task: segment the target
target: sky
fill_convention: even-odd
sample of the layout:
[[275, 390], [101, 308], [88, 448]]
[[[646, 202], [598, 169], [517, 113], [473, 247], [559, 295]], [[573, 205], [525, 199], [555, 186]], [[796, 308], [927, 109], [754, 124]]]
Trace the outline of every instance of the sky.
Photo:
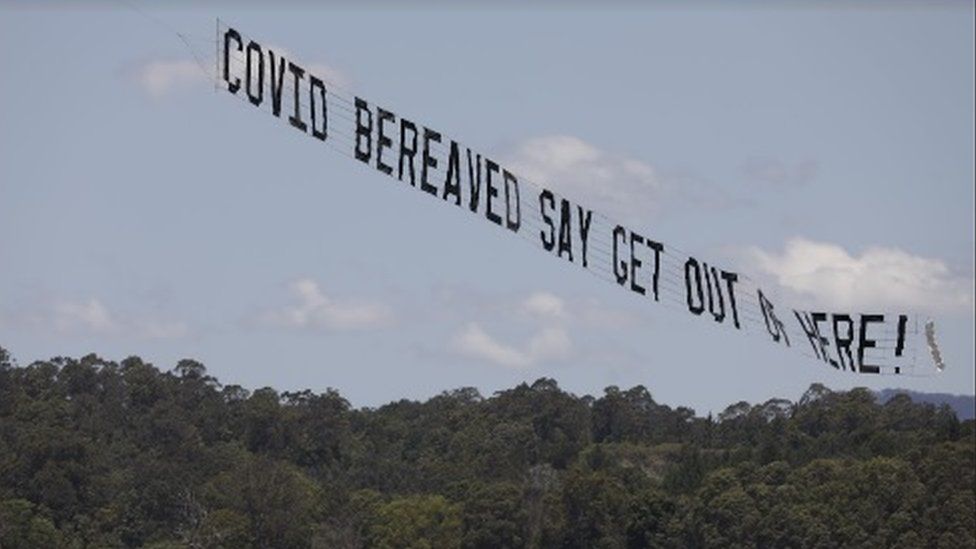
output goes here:
[[[749, 4], [747, 8], [614, 5], [610, 10], [423, 5], [410, 11], [387, 5], [310, 8], [298, 3], [277, 11], [223, 3], [207, 8], [123, 0], [87, 6], [1, 4], [0, 19], [0, 343], [22, 364], [55, 356], [142, 357], [164, 370], [193, 357], [224, 383], [287, 390], [336, 388], [356, 406], [376, 406], [400, 398], [424, 399], [451, 388], [474, 386], [485, 395], [548, 376], [572, 393], [600, 395], [605, 387], [645, 385], [658, 401], [717, 413], [738, 400], [797, 399], [812, 382], [840, 390], [858, 386], [972, 394], [974, 390], [974, 16], [972, 3], [900, 4], [878, 7]], [[398, 185], [214, 87], [215, 30], [217, 17], [301, 60], [334, 83], [458, 139], [630, 226], [748, 274], [785, 305], [855, 311], [904, 309], [935, 319], [947, 369], [939, 375], [873, 376], [841, 372], [791, 351], [660, 308], [524, 243], [497, 227]], [[920, 345], [920, 371], [932, 371]]]

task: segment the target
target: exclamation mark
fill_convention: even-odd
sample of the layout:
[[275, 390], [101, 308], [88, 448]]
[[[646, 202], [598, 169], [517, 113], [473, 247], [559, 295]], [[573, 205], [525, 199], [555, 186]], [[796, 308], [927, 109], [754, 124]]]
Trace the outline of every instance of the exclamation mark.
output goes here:
[[898, 337], [896, 346], [895, 351], [895, 355], [900, 357], [903, 353], [905, 340], [906, 328], [908, 317], [905, 315], [899, 315], [898, 330]]
[[[900, 358], [903, 354], [905, 341], [906, 328], [908, 319], [906, 315], [899, 315], [898, 328], [898, 336], [895, 351], [895, 355]], [[895, 374], [900, 374], [900, 367], [896, 366], [895, 369]]]

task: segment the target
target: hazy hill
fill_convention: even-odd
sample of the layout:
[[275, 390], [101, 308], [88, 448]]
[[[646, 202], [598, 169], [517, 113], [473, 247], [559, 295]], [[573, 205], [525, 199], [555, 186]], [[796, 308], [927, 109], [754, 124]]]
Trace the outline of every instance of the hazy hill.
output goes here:
[[886, 389], [876, 392], [879, 400], [882, 404], [886, 403], [898, 394], [904, 394], [909, 396], [913, 402], [931, 404], [937, 406], [944, 404], [949, 405], [961, 420], [973, 419], [976, 418], [976, 396], [972, 395], [959, 395], [944, 393], [932, 393], [920, 392], [902, 389]]

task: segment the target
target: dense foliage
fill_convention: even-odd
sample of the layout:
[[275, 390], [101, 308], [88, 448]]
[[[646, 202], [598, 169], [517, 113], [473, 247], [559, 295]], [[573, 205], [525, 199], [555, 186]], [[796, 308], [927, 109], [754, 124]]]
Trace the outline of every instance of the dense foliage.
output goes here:
[[234, 385], [220, 385], [197, 361], [185, 360], [166, 373], [133, 356], [116, 364], [91, 355], [78, 359], [59, 358], [18, 368], [0, 348], [0, 547], [7, 549], [58, 547], [485, 547], [973, 547], [976, 543], [976, 443], [973, 420], [961, 423], [950, 409], [917, 404], [902, 395], [880, 406], [869, 391], [832, 392], [815, 384], [798, 403], [775, 399], [759, 405], [734, 404], [714, 419], [656, 403], [646, 388], [607, 388], [600, 398], [565, 393], [549, 378], [484, 397], [471, 388], [448, 391], [425, 402], [400, 401], [374, 409], [354, 409], [336, 392], [277, 392], [269, 387], [251, 392]]

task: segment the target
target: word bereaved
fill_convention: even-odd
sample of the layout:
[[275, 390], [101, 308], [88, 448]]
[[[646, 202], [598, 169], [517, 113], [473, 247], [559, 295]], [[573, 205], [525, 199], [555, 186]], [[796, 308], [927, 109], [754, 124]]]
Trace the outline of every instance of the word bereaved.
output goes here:
[[[450, 140], [446, 159], [434, 148], [443, 141], [441, 133], [410, 121], [380, 107], [372, 108], [366, 100], [355, 97], [355, 129], [354, 152], [355, 158], [389, 176], [393, 176], [432, 195], [459, 206], [463, 204], [473, 212], [482, 212], [487, 219], [516, 233], [521, 228], [521, 210], [518, 178], [491, 159], [474, 152], [469, 148], [462, 148], [456, 141]], [[444, 176], [437, 176], [440, 169]]]

